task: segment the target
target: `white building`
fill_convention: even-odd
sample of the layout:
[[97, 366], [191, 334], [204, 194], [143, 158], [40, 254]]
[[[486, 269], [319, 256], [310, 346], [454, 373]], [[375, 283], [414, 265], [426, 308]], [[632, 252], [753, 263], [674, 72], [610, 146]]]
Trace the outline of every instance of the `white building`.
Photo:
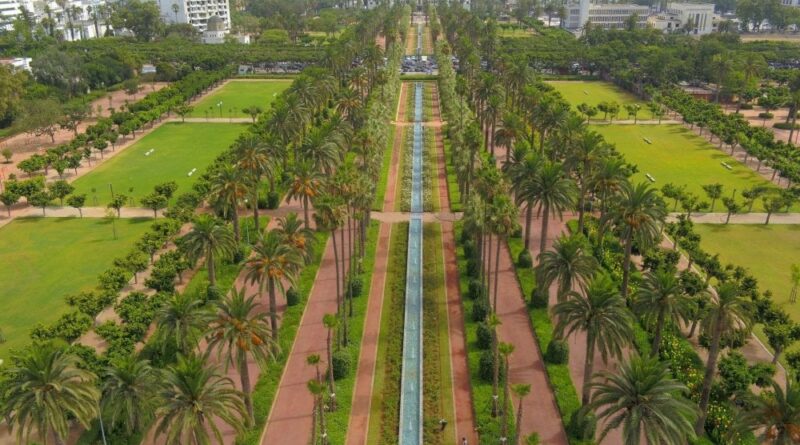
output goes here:
[[208, 19], [206, 24], [206, 28], [203, 32], [202, 41], [207, 44], [220, 44], [224, 43], [226, 34], [228, 33], [224, 20], [218, 16], [215, 15]]
[[109, 27], [104, 19], [98, 16], [100, 10], [105, 7], [106, 0], [68, 0], [62, 5], [54, 1], [35, 3], [35, 15], [38, 22], [48, 17], [54, 21], [54, 30], [61, 33], [66, 41], [73, 41], [103, 37]]
[[0, 0], [0, 30], [13, 30], [13, 22], [21, 13], [23, 8], [30, 12], [33, 12], [33, 5], [32, 0]]
[[657, 29], [667, 32], [673, 33], [677, 32], [695, 35], [704, 35], [713, 32], [714, 28], [714, 4], [688, 3], [669, 3], [664, 11], [650, 17], [649, 21], [650, 25]]
[[191, 24], [197, 31], [202, 32], [206, 31], [208, 20], [217, 15], [224, 22], [224, 29], [227, 33], [231, 29], [230, 9], [229, 0], [158, 0], [158, 4], [160, 9], [162, 18], [169, 23]]
[[620, 3], [599, 4], [591, 3], [590, 0], [580, 0], [580, 2], [567, 4], [567, 18], [565, 22], [565, 28], [574, 32], [580, 32], [588, 22], [593, 28], [614, 29], [620, 29], [625, 27], [627, 22], [631, 16], [636, 15], [636, 24], [637, 28], [645, 28], [651, 11], [649, 7], [640, 5]]

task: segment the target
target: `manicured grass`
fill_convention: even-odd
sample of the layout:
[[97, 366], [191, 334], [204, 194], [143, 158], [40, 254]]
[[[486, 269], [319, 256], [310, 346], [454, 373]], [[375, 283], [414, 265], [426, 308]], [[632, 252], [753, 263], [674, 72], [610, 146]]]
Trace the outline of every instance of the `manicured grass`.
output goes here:
[[[741, 192], [758, 184], [778, 189], [756, 173], [681, 125], [614, 125], [592, 126], [593, 130], [598, 132], [609, 142], [616, 145], [617, 150], [623, 154], [628, 162], [637, 166], [639, 171], [633, 176], [635, 181], [649, 181], [644, 175], [649, 173], [656, 181], [653, 185], [659, 189], [665, 184], [685, 185], [687, 191], [698, 196], [703, 201], [710, 202], [702, 188], [706, 184], [719, 183], [723, 185], [723, 196], [730, 196], [736, 190], [736, 198], [742, 204]], [[714, 212], [726, 212], [724, 206], [717, 200]], [[759, 198], [753, 207], [754, 211], [760, 211], [764, 205]], [[727, 163], [732, 169], [728, 170], [721, 163]], [[648, 138], [653, 144], [648, 144], [643, 138]], [[670, 201], [670, 211], [673, 205]]]
[[[643, 103], [631, 94], [609, 83], [600, 81], [548, 81], [547, 83], [553, 86], [573, 107], [577, 107], [580, 103], [585, 103], [592, 106], [596, 106], [602, 102], [610, 102], [615, 101], [621, 106], [620, 113], [618, 118], [626, 118], [626, 113], [623, 107], [627, 104], [636, 103]], [[646, 110], [642, 110], [638, 117], [640, 118], [649, 118], [651, 114]], [[600, 119], [604, 116], [602, 112], [595, 116], [595, 119]]]
[[450, 211], [457, 212], [462, 210], [461, 197], [461, 193], [459, 188], [458, 181], [455, 171], [455, 168], [452, 164], [452, 148], [449, 139], [442, 135], [444, 147], [445, 164], [447, 176], [448, 191], [450, 199]]
[[720, 259], [723, 264], [731, 263], [747, 268], [758, 281], [760, 290], [772, 290], [774, 300], [796, 321], [800, 322], [800, 306], [788, 302], [791, 289], [791, 264], [800, 264], [800, 225], [723, 225], [695, 224], [694, 229], [701, 237], [701, 247], [710, 253], [720, 255]]
[[399, 429], [399, 414], [402, 356], [402, 333], [404, 322], [404, 313], [407, 249], [408, 245], [408, 223], [399, 223], [392, 226], [386, 281], [384, 289], [384, 300], [381, 318], [381, 324], [373, 385], [367, 443], [369, 445], [392, 445], [397, 443], [397, 436]]
[[[189, 116], [201, 118], [208, 117], [213, 118], [250, 117], [241, 110], [253, 106], [260, 106], [264, 111], [268, 109], [269, 105], [286, 89], [292, 84], [291, 78], [284, 80], [232, 80], [215, 92], [207, 96], [194, 105], [194, 109]], [[223, 103], [218, 107], [219, 102]]]
[[14, 221], [0, 229], [0, 298], [3, 302], [3, 309], [0, 313], [0, 328], [7, 341], [0, 345], [0, 358], [7, 358], [11, 349], [20, 347], [28, 343], [30, 330], [37, 323], [50, 324], [69, 310], [64, 299], [66, 295], [94, 289], [98, 275], [110, 267], [113, 259], [125, 253], [149, 229], [152, 219], [124, 219], [116, 221], [117, 239], [114, 239], [111, 222], [102, 219], [58, 218], [22, 218]]
[[444, 434], [440, 430], [439, 420], [443, 418], [453, 423], [455, 418], [453, 400], [451, 364], [449, 353], [450, 349], [447, 316], [447, 304], [445, 288], [441, 225], [436, 223], [424, 224], [423, 247], [423, 257], [426, 265], [423, 277], [423, 333], [424, 414], [424, 443], [433, 445], [440, 444], [456, 444], [455, 428], [446, 428]]
[[438, 156], [439, 154], [436, 146], [434, 133], [435, 129], [431, 127], [424, 128], [424, 164], [425, 168], [424, 181], [424, 199], [430, 202], [430, 207], [432, 211], [438, 211], [441, 207], [439, 192], [439, 182], [438, 173], [439, 169]]
[[[167, 123], [142, 138], [123, 152], [103, 163], [89, 173], [73, 182], [77, 193], [84, 193], [88, 196], [86, 206], [105, 206], [111, 201], [110, 183], [115, 193], [135, 198], [134, 206], [140, 206], [139, 199], [153, 192], [154, 185], [173, 180], [179, 185], [178, 194], [188, 191], [195, 181], [219, 154], [226, 150], [247, 127], [243, 124], [211, 124]], [[193, 168], [197, 169], [191, 177], [187, 175]], [[151, 149], [155, 149], [150, 155], [145, 156]]]
[[311, 290], [314, 284], [328, 238], [328, 233], [318, 232], [316, 236], [316, 246], [314, 260], [302, 270], [297, 280], [295, 287], [300, 296], [300, 303], [294, 306], [288, 306], [282, 315], [279, 330], [279, 339], [280, 353], [262, 369], [254, 388], [252, 395], [255, 415], [255, 425], [240, 434], [235, 441], [236, 445], [254, 445], [260, 443], [260, 437], [267, 418], [269, 414], [292, 346]]

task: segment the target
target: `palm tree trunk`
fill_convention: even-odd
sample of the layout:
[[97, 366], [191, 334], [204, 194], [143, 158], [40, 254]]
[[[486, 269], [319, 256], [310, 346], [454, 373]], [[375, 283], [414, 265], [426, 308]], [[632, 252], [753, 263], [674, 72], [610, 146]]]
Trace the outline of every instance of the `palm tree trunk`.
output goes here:
[[516, 419], [515, 428], [515, 437], [512, 445], [519, 445], [520, 443], [521, 431], [521, 427], [520, 427], [522, 419], [523, 407], [523, 397], [520, 397], [519, 399]]
[[325, 419], [324, 410], [324, 404], [320, 400], [319, 407], [320, 429], [323, 436], [322, 445], [327, 445], [328, 443]]
[[252, 207], [253, 205], [254, 226], [256, 234], [260, 234], [259, 216], [258, 199], [258, 188], [256, 185], [254, 188]]
[[237, 244], [239, 244], [241, 236], [240, 235], [240, 230], [238, 212], [236, 207], [234, 204], [234, 207], [232, 215], [232, 222], [233, 226], [234, 238]]
[[546, 203], [543, 208], [542, 221], [542, 227], [540, 243], [539, 257], [541, 258], [541, 254], [543, 253], [546, 248], [547, 237], [549, 221], [549, 212], [550, 208], [548, 203]]
[[334, 257], [335, 268], [336, 284], [337, 310], [337, 312], [341, 314], [343, 310], [342, 308], [343, 306], [341, 299], [340, 284], [340, 276], [339, 265], [338, 252], [336, 238], [336, 232], [334, 228], [331, 232], [332, 234], [331, 238], [332, 238]]
[[303, 204], [304, 218], [304, 222], [305, 228], [309, 229], [310, 228], [309, 223], [310, 223], [309, 219], [308, 204], [308, 197], [307, 195], [303, 197]]
[[703, 432], [707, 414], [713, 377], [716, 371], [716, 364], [719, 352], [721, 336], [722, 332], [717, 323], [714, 330], [711, 343], [709, 350], [709, 354], [702, 388], [699, 406], [700, 412], [695, 428], [695, 433], [700, 436]]
[[492, 328], [494, 329], [493, 336], [492, 352], [493, 356], [493, 363], [492, 402], [492, 410], [491, 415], [493, 418], [498, 416], [498, 398], [499, 376], [499, 368], [498, 345], [497, 337], [496, 328]]
[[529, 250], [530, 242], [530, 235], [532, 220], [533, 212], [532, 214], [533, 208], [532, 203], [528, 202], [526, 212], [524, 243], [524, 248], [527, 252]]
[[657, 357], [659, 352], [662, 336], [665, 319], [665, 309], [662, 308], [659, 312], [657, 323], [652, 346], [651, 351], [651, 357]]
[[318, 396], [314, 393], [314, 402], [312, 410], [312, 424], [311, 441], [311, 445], [317, 445], [317, 423], [319, 404], [319, 400]]
[[[341, 262], [342, 286], [342, 292], [344, 289], [344, 281], [347, 273], [345, 249], [345, 228], [343, 227], [339, 230], [340, 236]], [[346, 309], [346, 301], [343, 294], [342, 307], [342, 319], [343, 331], [342, 346], [347, 346], [349, 342], [348, 333], [348, 318], [344, 312]]]
[[251, 393], [251, 389], [249, 371], [246, 355], [242, 355], [242, 358], [239, 364], [243, 398], [247, 413], [246, 425], [251, 425], [254, 418], [254, 414]]
[[584, 374], [582, 390], [582, 396], [581, 400], [582, 406], [586, 406], [589, 402], [590, 398], [591, 389], [590, 385], [593, 373], [594, 347], [595, 342], [594, 335], [588, 332], [587, 333], [587, 340], [584, 370]]
[[501, 438], [507, 438], [508, 434], [508, 425], [507, 421], [508, 411], [509, 385], [508, 377], [509, 371], [509, 361], [507, 355], [505, 361], [504, 384], [504, 388], [502, 408]]
[[581, 185], [579, 198], [578, 205], [578, 233], [583, 233], [584, 221], [584, 212], [586, 193], [586, 187], [585, 180], [581, 180]]
[[624, 260], [623, 265], [623, 273], [621, 293], [623, 297], [627, 300], [628, 296], [628, 288], [630, 272], [631, 260], [632, 246], [633, 242], [632, 229], [628, 228], [628, 232], [626, 237], [625, 250]]
[[213, 250], [209, 250], [207, 254], [207, 268], [209, 283], [210, 286], [215, 286], [216, 284], [214, 257]]
[[334, 386], [334, 378], [332, 362], [332, 329], [328, 329], [326, 345], [327, 358], [329, 386], [329, 391], [332, 395], [335, 391]]
[[492, 267], [491, 255], [493, 243], [493, 239], [492, 235], [489, 231], [487, 234], [488, 242], [488, 247], [486, 251], [485, 259], [486, 273], [486, 283], [487, 283], [486, 287], [487, 293], [491, 288], [492, 283], [492, 279], [491, 272], [492, 270], [491, 265]]
[[500, 255], [501, 241], [505, 241], [502, 237], [498, 236], [497, 244], [495, 251], [495, 264], [493, 290], [493, 296], [494, 300], [493, 305], [493, 310], [496, 314], [497, 310], [498, 286], [499, 270], [499, 263]]
[[275, 287], [274, 279], [268, 277], [269, 308], [270, 306], [270, 317], [271, 335], [274, 341], [278, 342], [278, 330], [277, 311], [277, 307]]

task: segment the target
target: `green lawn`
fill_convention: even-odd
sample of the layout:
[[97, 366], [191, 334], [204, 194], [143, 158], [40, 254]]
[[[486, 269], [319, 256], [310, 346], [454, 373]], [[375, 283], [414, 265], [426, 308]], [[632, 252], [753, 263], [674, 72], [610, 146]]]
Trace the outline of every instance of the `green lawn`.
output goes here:
[[[595, 106], [602, 102], [608, 102], [615, 101], [622, 107], [627, 104], [632, 103], [644, 103], [632, 95], [625, 91], [610, 83], [599, 81], [546, 81], [551, 85], [569, 102], [575, 107], [582, 103]], [[650, 118], [648, 110], [641, 110], [638, 118]], [[621, 108], [618, 118], [623, 119], [628, 118], [624, 108]], [[598, 119], [602, 119], [603, 115], [601, 112], [593, 118]]]
[[[136, 200], [152, 192], [154, 186], [165, 181], [175, 181], [179, 184], [178, 194], [188, 190], [195, 180], [218, 155], [229, 147], [246, 128], [245, 124], [211, 124], [167, 123], [142, 138], [132, 146], [74, 182], [76, 193], [87, 193], [87, 206], [105, 206], [111, 199], [109, 184], [113, 185], [114, 192], [131, 196]], [[191, 176], [187, 175], [194, 168], [198, 169]], [[149, 156], [144, 155], [152, 149], [156, 149]]]
[[[701, 185], [719, 183], [723, 185], [723, 196], [730, 196], [736, 189], [738, 201], [742, 202], [741, 192], [756, 185], [772, 185], [756, 173], [681, 125], [615, 125], [593, 126], [592, 129], [603, 135], [608, 142], [615, 144], [617, 149], [624, 155], [628, 162], [638, 166], [639, 171], [634, 175], [635, 181], [647, 181], [645, 174], [651, 174], [655, 180], [654, 186], [660, 189], [665, 184], [686, 185], [687, 191], [710, 203]], [[724, 213], [725, 209], [721, 202], [716, 202], [714, 211]], [[759, 199], [755, 204], [753, 211], [760, 211], [763, 202]], [[721, 163], [726, 162], [732, 169], [728, 170]], [[648, 138], [653, 144], [648, 144], [643, 138]]]
[[57, 319], [69, 309], [64, 300], [66, 295], [96, 287], [98, 275], [111, 266], [113, 258], [126, 252], [143, 234], [150, 226], [151, 219], [124, 219], [116, 221], [118, 238], [114, 240], [111, 223], [101, 219], [57, 218], [24, 218], [15, 220], [0, 229], [0, 299], [5, 304], [0, 312], [0, 327], [7, 341], [0, 346], [0, 358], [7, 358], [10, 349], [20, 347], [28, 342], [31, 328], [38, 322], [49, 324]]
[[[207, 96], [197, 103], [189, 117], [220, 117], [220, 109], [222, 112], [221, 116], [225, 118], [232, 117], [250, 117], [241, 109], [256, 105], [266, 110], [275, 98], [292, 84], [292, 79], [278, 80], [234, 80], [229, 82], [212, 94]], [[217, 105], [221, 102], [221, 106]]]
[[701, 246], [710, 253], [718, 253], [723, 264], [730, 263], [746, 267], [758, 280], [761, 291], [769, 289], [773, 292], [773, 299], [783, 307], [795, 321], [800, 321], [800, 303], [792, 304], [788, 303], [791, 286], [790, 278], [791, 274], [790, 268], [792, 264], [800, 264], [800, 225], [723, 225], [695, 224], [695, 231], [701, 235]]

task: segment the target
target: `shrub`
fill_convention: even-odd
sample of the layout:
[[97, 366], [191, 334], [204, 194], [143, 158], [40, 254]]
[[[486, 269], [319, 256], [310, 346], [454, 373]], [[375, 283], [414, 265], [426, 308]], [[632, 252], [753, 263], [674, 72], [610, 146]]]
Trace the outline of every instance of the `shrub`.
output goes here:
[[465, 258], [472, 258], [475, 256], [476, 252], [475, 243], [474, 241], [470, 239], [463, 243], [464, 254]]
[[287, 307], [288, 306], [296, 306], [300, 301], [300, 296], [298, 292], [292, 287], [290, 287], [286, 292]]
[[569, 355], [569, 350], [567, 342], [560, 340], [554, 340], [556, 339], [550, 341], [548, 345], [546, 353], [544, 358], [548, 363], [555, 364], [567, 364]]
[[747, 103], [743, 103], [739, 105], [739, 108], [742, 110], [751, 110], [754, 108], [752, 104]]
[[762, 112], [758, 114], [758, 117], [762, 119], [772, 119], [774, 116], [774, 114], [770, 112]]
[[[478, 369], [479, 378], [483, 380], [488, 382], [492, 382], [493, 378], [494, 355], [491, 350], [486, 350], [481, 353], [479, 361], [479, 371]], [[499, 374], [502, 375], [502, 372]]]
[[231, 260], [233, 264], [239, 264], [247, 258], [249, 254], [249, 249], [245, 244], [240, 244], [233, 254]]
[[533, 289], [531, 296], [531, 305], [535, 308], [539, 308], [543, 309], [548, 307], [549, 301], [549, 294], [545, 291], [539, 291], [538, 286]]
[[206, 300], [209, 301], [216, 301], [221, 299], [222, 297], [222, 293], [220, 289], [216, 286], [209, 285], [206, 290]]
[[484, 322], [477, 323], [477, 339], [476, 344], [479, 349], [485, 350], [491, 348], [492, 342], [492, 331], [490, 327]]
[[266, 205], [267, 209], [278, 209], [280, 202], [280, 195], [277, 191], [272, 191], [267, 194], [266, 201]]
[[32, 329], [31, 337], [36, 340], [47, 340], [55, 338], [61, 338], [70, 343], [78, 338], [92, 326], [93, 322], [91, 317], [81, 312], [73, 311], [63, 315], [54, 323], [48, 327], [39, 324]]
[[477, 300], [485, 297], [487, 293], [485, 287], [482, 282], [478, 279], [472, 279], [469, 283], [468, 297], [473, 300]]
[[100, 283], [99, 287], [104, 290], [110, 293], [117, 293], [124, 288], [128, 281], [128, 273], [126, 270], [119, 267], [112, 267], [101, 274], [99, 278]]
[[68, 305], [75, 307], [81, 312], [93, 318], [102, 311], [102, 309], [113, 302], [116, 296], [112, 293], [92, 291], [90, 292], [82, 292], [78, 294], [67, 296], [65, 299]]
[[518, 256], [517, 263], [518, 267], [523, 268], [530, 268], [532, 265], [532, 258], [530, 252], [527, 250], [522, 250]]
[[490, 309], [487, 302], [485, 298], [477, 300], [473, 305], [472, 310], [472, 320], [476, 322], [485, 320], [489, 313]]
[[593, 413], [584, 413], [582, 409], [579, 409], [574, 412], [570, 418], [567, 428], [567, 432], [570, 436], [579, 440], [591, 440], [595, 435], [597, 419]]
[[349, 282], [346, 291], [346, 296], [354, 298], [358, 297], [362, 294], [363, 288], [363, 282], [361, 278], [357, 276], [349, 279]]
[[521, 238], [523, 234], [522, 227], [519, 225], [517, 225], [511, 235], [512, 238]]
[[481, 269], [481, 265], [479, 261], [474, 258], [469, 258], [467, 261], [467, 276], [474, 278], [478, 278]]
[[145, 280], [145, 285], [159, 292], [174, 292], [174, 283], [177, 272], [173, 265], [157, 265], [153, 269], [150, 277]]
[[751, 374], [746, 360], [742, 354], [738, 352], [730, 352], [719, 361], [718, 369], [721, 379], [721, 388], [727, 396], [747, 390], [752, 381]]
[[[782, 122], [778, 122], [773, 125], [774, 128], [785, 130], [791, 130], [792, 128], [792, 124], [790, 123]], [[796, 129], [800, 129], [800, 124], [795, 124], [794, 127]]]
[[750, 372], [753, 382], [758, 386], [764, 388], [770, 386], [777, 368], [773, 363], [760, 362], [750, 366]]
[[332, 362], [334, 379], [337, 380], [344, 378], [348, 375], [350, 370], [351, 362], [350, 356], [348, 352], [344, 350], [336, 351], [332, 356]]

